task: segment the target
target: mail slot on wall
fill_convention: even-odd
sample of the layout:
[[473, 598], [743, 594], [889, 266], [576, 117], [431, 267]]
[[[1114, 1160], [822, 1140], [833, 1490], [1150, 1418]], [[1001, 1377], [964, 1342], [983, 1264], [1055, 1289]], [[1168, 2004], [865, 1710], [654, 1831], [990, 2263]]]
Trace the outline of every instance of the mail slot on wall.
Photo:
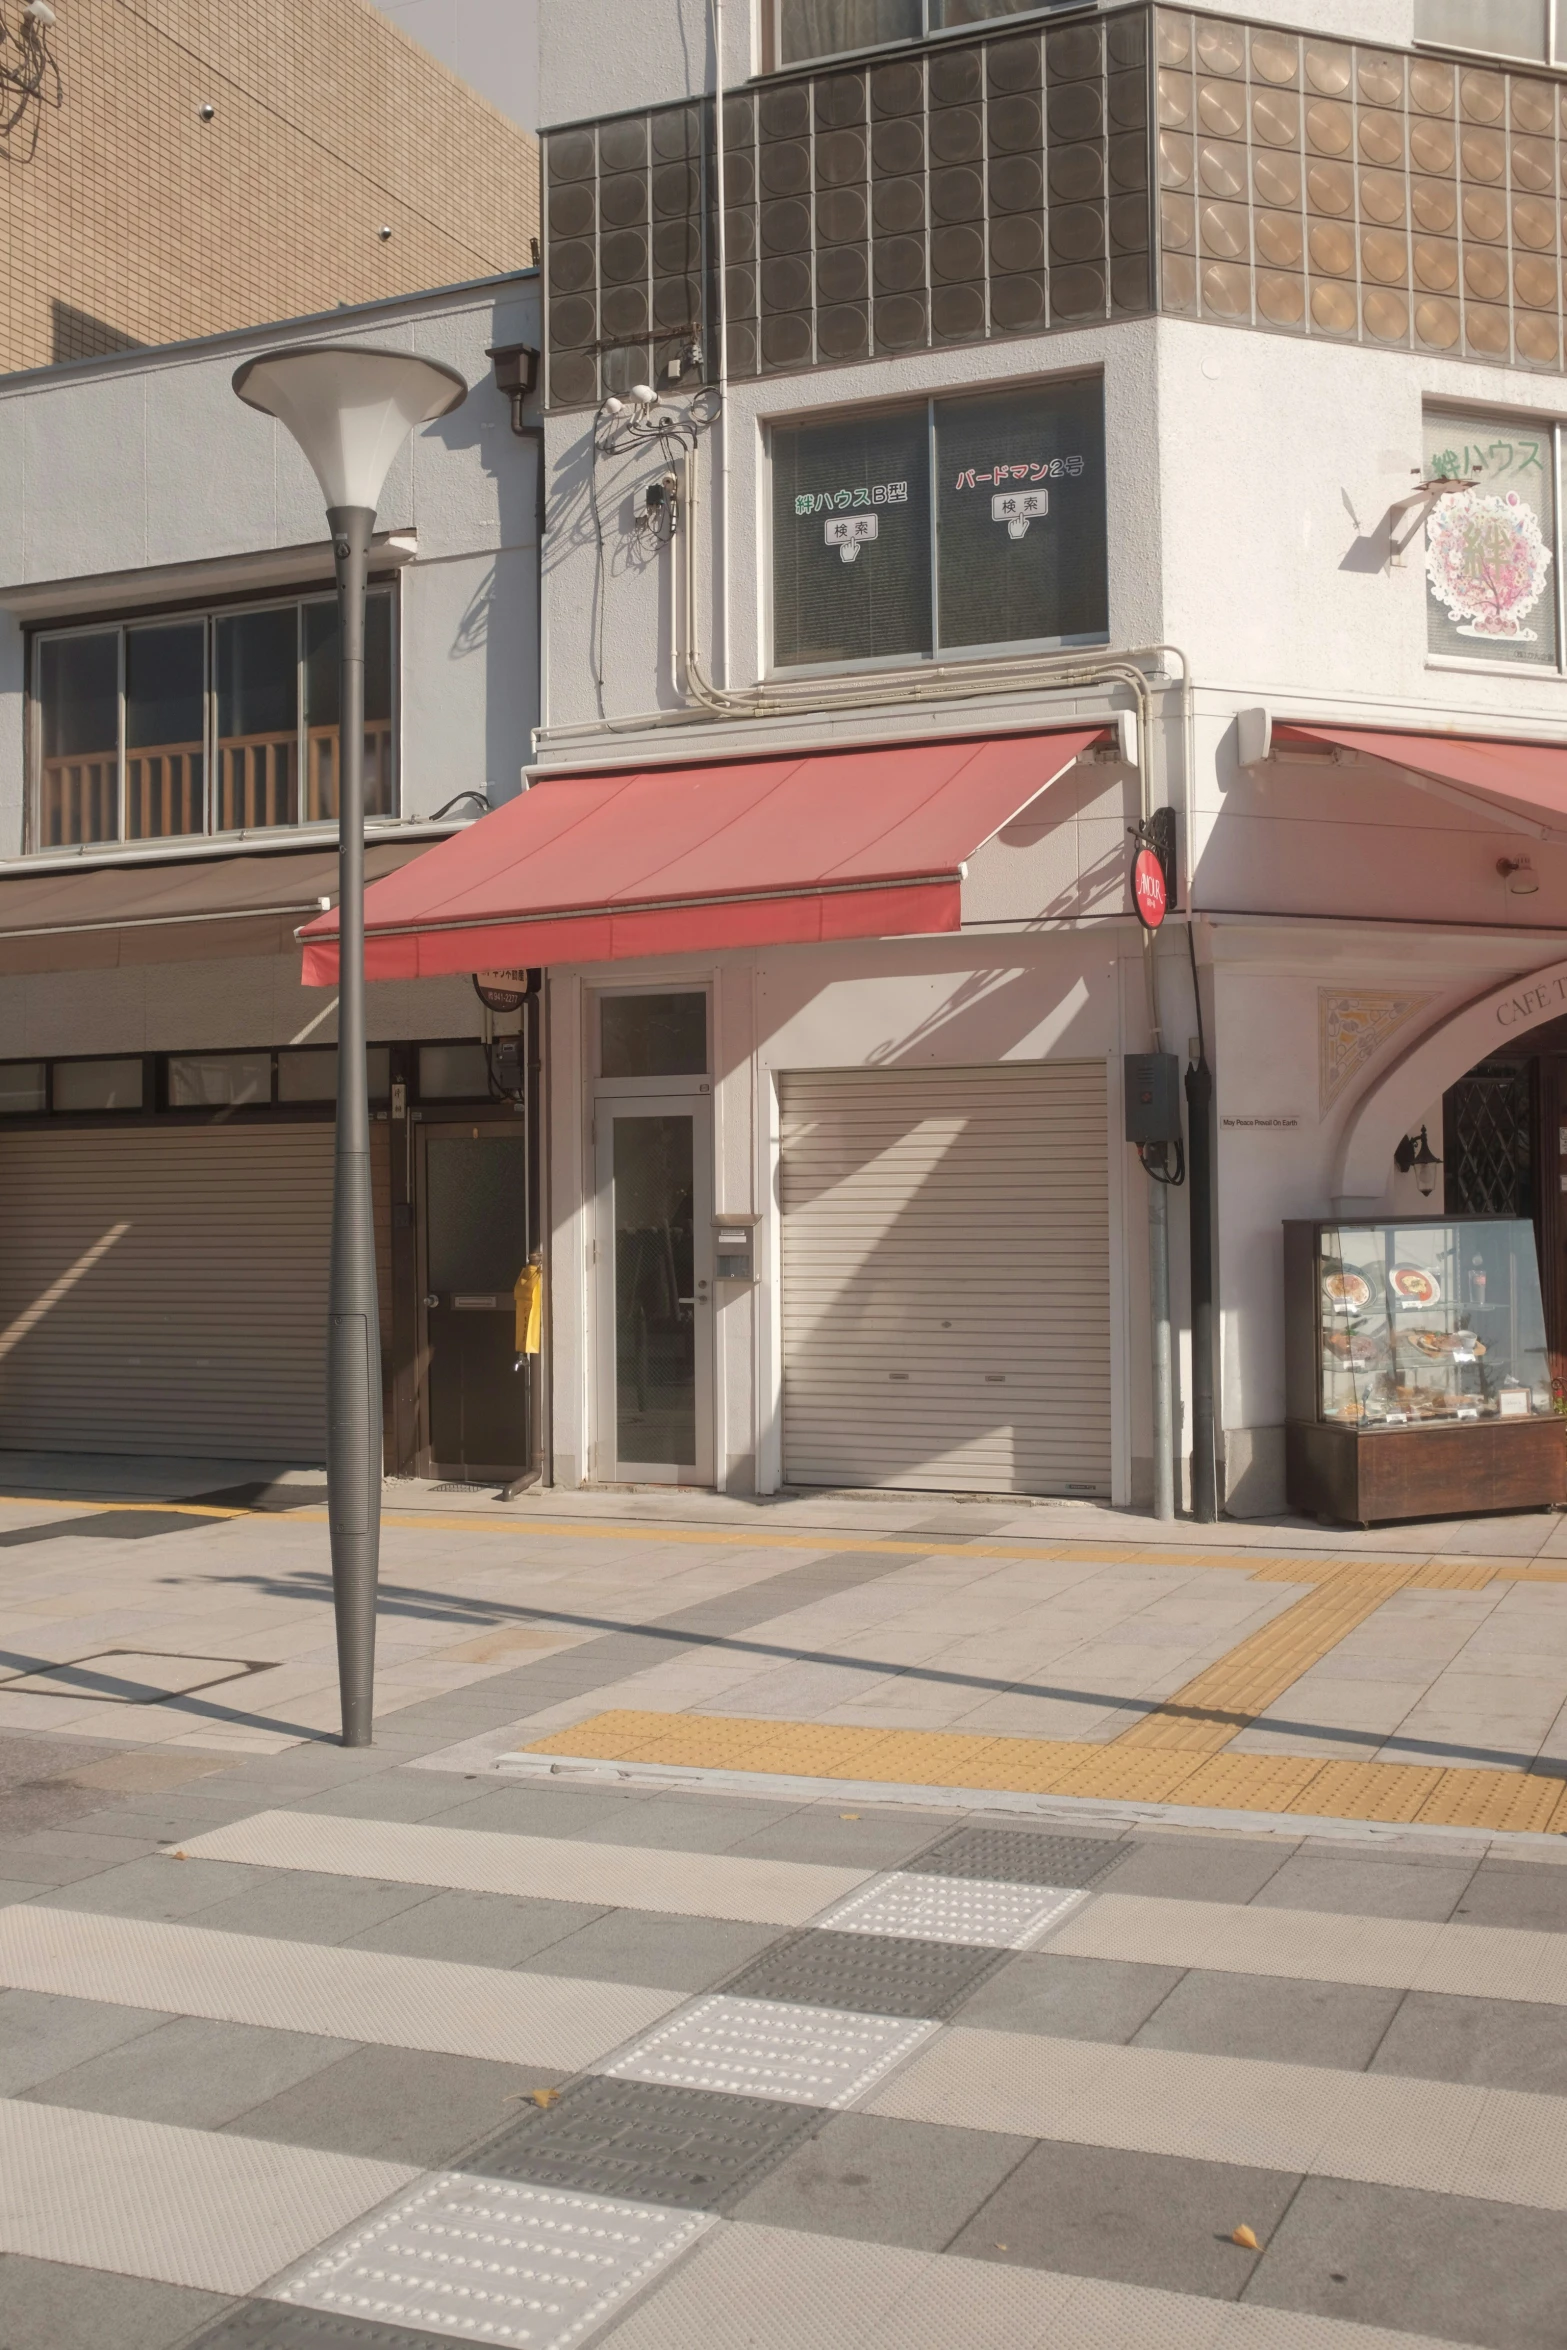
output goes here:
[[715, 1219], [714, 1230], [715, 1271], [717, 1280], [749, 1284], [755, 1282], [755, 1218]]

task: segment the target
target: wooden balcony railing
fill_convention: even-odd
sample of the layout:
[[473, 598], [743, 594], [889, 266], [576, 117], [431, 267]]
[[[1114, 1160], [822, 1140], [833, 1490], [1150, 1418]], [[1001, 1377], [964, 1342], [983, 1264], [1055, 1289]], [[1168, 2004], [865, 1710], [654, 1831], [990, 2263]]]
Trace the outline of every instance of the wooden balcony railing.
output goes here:
[[[322, 726], [305, 730], [306, 788], [303, 811], [298, 788], [299, 737], [296, 729], [221, 739], [218, 745], [214, 830], [232, 831], [336, 820], [338, 809], [338, 728]], [[136, 749], [126, 753], [125, 838], [142, 840], [202, 832], [206, 828], [203, 745], [185, 743]], [[43, 761], [39, 797], [39, 846], [45, 848], [119, 838], [116, 754], [108, 753]], [[392, 726], [380, 719], [365, 724], [365, 809], [370, 815], [393, 813]]]
[[112, 839], [118, 834], [117, 754], [113, 751], [88, 756], [47, 758], [42, 763], [39, 812], [39, 846], [45, 848]]
[[147, 839], [199, 833], [205, 830], [204, 777], [204, 749], [199, 742], [129, 750], [126, 759], [126, 838]]
[[[331, 820], [337, 816], [338, 730], [334, 725], [306, 729], [306, 805], [300, 810], [297, 784], [298, 738], [294, 731], [221, 739], [218, 748], [218, 803], [215, 828], [225, 830]], [[392, 813], [391, 722], [374, 720], [365, 726], [365, 802], [367, 813]]]
[[[309, 729], [307, 739], [308, 766], [305, 821], [335, 820], [338, 813], [338, 776], [339, 732], [335, 726]], [[389, 721], [367, 721], [364, 731], [364, 801], [366, 814], [393, 814], [392, 771], [392, 729]]]

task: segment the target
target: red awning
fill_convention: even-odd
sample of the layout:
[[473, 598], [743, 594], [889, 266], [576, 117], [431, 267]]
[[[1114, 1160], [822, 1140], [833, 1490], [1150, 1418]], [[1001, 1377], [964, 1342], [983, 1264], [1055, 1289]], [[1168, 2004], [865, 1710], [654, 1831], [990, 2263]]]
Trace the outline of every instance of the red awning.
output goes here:
[[1275, 748], [1302, 743], [1345, 749], [1407, 770], [1449, 792], [1515, 814], [1534, 826], [1567, 829], [1567, 747], [1511, 741], [1276, 722], [1272, 737]]
[[[961, 865], [1105, 733], [1097, 727], [541, 779], [526, 793], [366, 891], [367, 974], [382, 979], [959, 929]], [[337, 984], [336, 911], [303, 927], [306, 984]]]

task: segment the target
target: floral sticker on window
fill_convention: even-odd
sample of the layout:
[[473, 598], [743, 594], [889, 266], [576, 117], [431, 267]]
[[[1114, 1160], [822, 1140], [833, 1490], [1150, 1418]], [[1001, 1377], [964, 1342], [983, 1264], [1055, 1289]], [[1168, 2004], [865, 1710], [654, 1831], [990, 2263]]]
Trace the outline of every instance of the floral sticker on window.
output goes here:
[[1427, 523], [1427, 570], [1432, 590], [1448, 610], [1458, 634], [1466, 638], [1525, 643], [1538, 642], [1538, 631], [1523, 625], [1545, 591], [1551, 559], [1535, 512], [1515, 491], [1489, 496], [1476, 489], [1444, 498]]

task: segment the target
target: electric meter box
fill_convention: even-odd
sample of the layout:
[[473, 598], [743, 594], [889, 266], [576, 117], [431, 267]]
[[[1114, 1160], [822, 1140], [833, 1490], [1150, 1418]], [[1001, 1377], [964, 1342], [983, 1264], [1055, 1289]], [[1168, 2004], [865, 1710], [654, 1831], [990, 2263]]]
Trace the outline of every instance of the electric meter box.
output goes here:
[[1125, 1137], [1128, 1142], [1136, 1144], [1176, 1142], [1182, 1138], [1178, 1055], [1170, 1054], [1137, 1054], [1124, 1056], [1125, 1108]]
[[755, 1282], [755, 1218], [715, 1219], [714, 1229], [715, 1276], [718, 1281], [751, 1284]]

